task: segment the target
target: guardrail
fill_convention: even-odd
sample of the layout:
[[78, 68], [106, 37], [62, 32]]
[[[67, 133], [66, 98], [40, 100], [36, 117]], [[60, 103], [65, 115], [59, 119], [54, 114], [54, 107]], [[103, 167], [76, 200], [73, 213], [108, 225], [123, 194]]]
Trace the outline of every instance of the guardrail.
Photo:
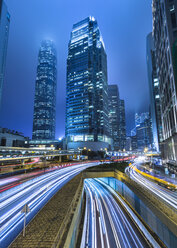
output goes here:
[[124, 201], [110, 186], [103, 182], [98, 179], [95, 179], [98, 181], [107, 188], [114, 197], [120, 202], [122, 206], [125, 210], [131, 219], [132, 220], [143, 235], [145, 239], [147, 242], [148, 243], [152, 245], [152, 247], [160, 248], [161, 247], [154, 238], [149, 232], [142, 222], [141, 222], [137, 216], [132, 210]]
[[149, 173], [146, 173], [136, 168], [136, 166], [134, 166], [130, 167], [138, 173], [147, 178], [151, 180], [162, 184], [168, 188], [172, 189], [177, 190], [177, 185], [174, 184], [164, 180], [148, 174]]

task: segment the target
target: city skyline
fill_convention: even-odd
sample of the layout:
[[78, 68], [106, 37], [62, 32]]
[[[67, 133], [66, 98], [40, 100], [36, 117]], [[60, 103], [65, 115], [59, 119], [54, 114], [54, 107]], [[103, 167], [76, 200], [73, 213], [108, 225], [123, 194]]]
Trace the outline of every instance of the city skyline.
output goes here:
[[0, 244], [1, 248], [16, 247], [21, 248], [52, 247], [133, 248], [160, 247], [177, 248], [177, 0], [126, 0], [95, 1], [71, 0], [62, 1], [54, 0], [0, 0], [0, 177], [1, 215]]
[[[16, 38], [12, 47], [11, 41], [14, 30], [14, 22], [17, 21], [16, 25], [20, 22], [16, 15], [14, 15], [13, 4], [7, 1], [9, 11], [14, 17], [12, 24], [12, 30], [10, 30], [9, 52], [8, 53], [6, 73], [6, 82], [4, 88], [4, 96], [3, 103], [2, 118], [0, 125], [21, 131], [27, 136], [27, 135], [31, 137], [32, 129], [32, 119], [33, 105], [31, 97], [34, 90], [35, 65], [36, 61], [33, 56], [33, 61], [32, 66], [28, 64], [30, 66], [24, 66], [23, 70], [29, 77], [24, 81], [24, 74], [19, 75], [19, 67], [16, 71], [12, 66], [14, 66], [15, 45], [19, 46]], [[111, 40], [105, 32], [111, 21], [112, 25], [111, 30], [119, 27], [119, 28], [123, 35], [122, 40], [118, 39], [120, 48], [127, 35], [135, 31], [131, 27], [128, 33], [121, 29], [121, 25], [117, 25], [109, 19], [107, 19], [107, 23], [104, 27], [105, 21], [100, 17], [100, 13], [94, 14], [100, 25], [103, 35], [109, 42], [105, 42], [108, 56], [108, 83], [113, 84], [116, 80], [121, 90], [121, 98], [125, 99], [125, 104], [127, 108], [126, 117], [129, 116], [131, 121], [128, 120], [128, 133], [131, 129], [135, 111], [136, 112], [140, 112], [147, 111], [149, 102], [148, 93], [144, 91], [148, 86], [146, 76], [146, 69], [145, 52], [144, 52], [146, 33], [151, 29], [151, 8], [150, 3], [144, 7], [149, 8], [149, 14], [147, 15], [149, 19], [149, 25], [145, 25], [148, 31], [143, 31], [144, 34], [138, 35], [144, 43], [141, 48], [143, 52], [139, 53], [137, 63], [142, 64], [138, 60], [143, 58], [144, 72], [142, 75], [136, 75], [132, 68], [129, 67], [131, 78], [131, 80], [127, 80], [125, 71], [121, 73], [126, 63], [124, 56], [112, 56], [114, 51], [110, 51], [110, 42], [115, 40], [114, 35]], [[59, 63], [57, 68], [59, 72], [57, 104], [57, 109], [56, 138], [64, 136], [65, 108], [64, 97], [65, 99], [65, 86], [66, 78], [65, 73], [66, 59], [67, 48], [61, 53], [62, 42], [57, 37], [57, 48], [59, 56]], [[13, 77], [16, 75], [18, 88], [18, 92], [22, 92], [24, 86], [22, 82], [26, 82], [27, 93], [18, 99], [16, 99], [12, 92], [8, 92], [9, 87], [13, 87], [10, 72]], [[68, 27], [71, 29], [73, 23], [78, 22], [80, 18], [75, 16], [73, 17], [74, 21], [70, 20], [67, 21], [66, 26], [63, 24], [66, 29], [64, 38], [69, 37]], [[36, 29], [33, 36], [36, 40], [31, 40], [33, 45], [35, 44], [34, 48], [29, 52], [36, 55], [36, 49], [39, 38], [43, 39], [42, 34], [36, 36]], [[140, 94], [142, 92], [139, 97], [139, 102], [135, 102], [136, 94], [132, 94], [125, 89], [129, 86], [133, 87], [130, 85], [134, 85], [132, 93], [139, 88]], [[25, 111], [24, 115], [24, 109], [20, 106], [18, 110], [14, 110], [13, 101], [20, 105], [24, 100], [25, 98], [26, 106], [24, 102]], [[23, 45], [20, 49], [19, 59], [21, 58], [23, 51]], [[11, 110], [12, 112], [12, 116], [7, 118], [7, 113]], [[53, 31], [54, 41], [58, 33]], [[121, 49], [117, 48], [114, 52], [121, 53]], [[32, 58], [28, 56], [26, 58], [28, 63]], [[133, 6], [133, 10], [134, 12], [138, 3]], [[12, 101], [8, 103], [8, 97], [11, 97]], [[16, 115], [16, 123], [12, 122], [12, 117], [14, 120]], [[134, 14], [129, 7], [128, 10], [131, 14]], [[131, 55], [132, 51], [128, 47], [129, 54]], [[132, 78], [132, 72], [136, 78], [136, 80]], [[15, 8], [17, 14], [20, 8]], [[20, 33], [17, 28], [17, 38]], [[29, 43], [26, 43], [28, 49], [30, 48]], [[63, 45], [66, 48], [68, 41]], [[122, 17], [127, 17], [126, 12]], [[135, 46], [135, 40], [131, 45]], [[124, 8], [124, 3], [120, 7]], [[85, 18], [85, 13], [81, 14]], [[142, 83], [142, 78], [144, 78], [144, 83]], [[135, 85], [135, 81], [140, 82]], [[115, 32], [115, 38], [118, 33]], [[48, 26], [46, 30], [50, 30]], [[22, 66], [20, 62], [18, 66]], [[126, 98], [130, 98], [129, 102]], [[58, 50], [58, 45], [61, 49]], [[32, 7], [31, 3], [29, 7]], [[111, 7], [109, 11], [113, 9]], [[9, 61], [10, 57], [12, 61]], [[119, 73], [119, 76], [115, 75]], [[120, 78], [126, 78], [123, 80]], [[143, 11], [147, 14], [145, 10]], [[135, 105], [131, 108], [129, 107]], [[28, 71], [31, 70], [31, 73]], [[140, 29], [142, 33], [141, 27]]]

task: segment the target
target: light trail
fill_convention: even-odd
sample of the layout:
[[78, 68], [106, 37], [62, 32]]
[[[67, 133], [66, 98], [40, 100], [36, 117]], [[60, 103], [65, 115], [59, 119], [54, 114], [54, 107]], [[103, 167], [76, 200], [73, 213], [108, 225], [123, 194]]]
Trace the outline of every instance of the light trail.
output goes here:
[[136, 171], [135, 169], [138, 164], [136, 163], [135, 163], [127, 168], [126, 169], [126, 174], [130, 176], [130, 178], [136, 182], [141, 185], [145, 188], [150, 191], [159, 198], [172, 207], [176, 210], [177, 210], [177, 192], [173, 192], [161, 186], [156, 183], [149, 180]]
[[[86, 247], [101, 247], [110, 248], [115, 247], [120, 248], [140, 248], [151, 247], [150, 243], [144, 238], [143, 232], [140, 231], [129, 216], [122, 207], [120, 207], [115, 199], [108, 189], [104, 187], [100, 181], [96, 179], [86, 179], [85, 182], [86, 200], [87, 210], [88, 212], [84, 219], [84, 226], [83, 228], [81, 248]], [[92, 228], [91, 230], [87, 227], [91, 224]], [[92, 211], [94, 205], [96, 211]], [[89, 209], [88, 206], [93, 206]], [[89, 236], [89, 239], [84, 238]]]
[[20, 213], [25, 204], [29, 204], [28, 205], [31, 211], [27, 215], [27, 223], [31, 222], [30, 221], [37, 213], [50, 199], [60, 188], [75, 176], [88, 167], [97, 165], [99, 163], [87, 163], [64, 168], [60, 170], [56, 170], [52, 172], [34, 178], [8, 190], [0, 194], [0, 247], [7, 247], [13, 240], [22, 230], [23, 226], [24, 213]]

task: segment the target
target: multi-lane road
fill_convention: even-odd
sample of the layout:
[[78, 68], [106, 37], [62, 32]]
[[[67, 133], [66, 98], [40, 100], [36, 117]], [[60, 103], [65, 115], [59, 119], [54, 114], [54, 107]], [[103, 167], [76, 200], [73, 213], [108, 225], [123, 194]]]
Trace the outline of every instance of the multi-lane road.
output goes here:
[[136, 182], [141, 185], [148, 190], [149, 190], [155, 195], [162, 200], [167, 204], [177, 210], [177, 191], [173, 191], [162, 186], [158, 185], [158, 183], [154, 182], [153, 181], [146, 178], [134, 169], [141, 165], [140, 164], [135, 162], [135, 163], [130, 166], [126, 169], [126, 173], [128, 174], [130, 178]]
[[27, 181], [17, 186], [5, 191], [0, 194], [0, 247], [7, 247], [19, 233], [23, 227], [24, 213], [21, 212], [25, 204], [27, 204], [31, 211], [27, 214], [27, 224], [47, 202], [62, 186], [83, 170], [89, 167], [98, 164], [96, 163], [86, 163], [53, 171]]
[[[96, 248], [98, 247], [105, 248], [103, 247], [109, 248], [115, 247], [135, 248], [133, 247], [139, 248], [152, 247], [147, 239], [145, 239], [143, 233], [142, 235], [143, 230], [141, 231], [137, 227], [124, 209], [115, 199], [108, 189], [99, 180], [93, 179], [85, 179], [86, 202], [85, 217], [84, 221], [82, 237], [81, 248], [88, 247], [88, 248], [92, 247]], [[160, 247], [154, 240], [148, 232], [147, 236], [147, 229], [145, 235], [152, 241], [154, 247]]]

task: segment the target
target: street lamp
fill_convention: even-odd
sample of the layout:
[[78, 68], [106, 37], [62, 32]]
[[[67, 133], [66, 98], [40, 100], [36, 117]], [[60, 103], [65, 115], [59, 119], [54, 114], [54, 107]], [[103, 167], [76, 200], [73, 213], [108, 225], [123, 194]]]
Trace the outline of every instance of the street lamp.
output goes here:
[[147, 153], [148, 152], [148, 148], [146, 146], [144, 149], [144, 153]]

